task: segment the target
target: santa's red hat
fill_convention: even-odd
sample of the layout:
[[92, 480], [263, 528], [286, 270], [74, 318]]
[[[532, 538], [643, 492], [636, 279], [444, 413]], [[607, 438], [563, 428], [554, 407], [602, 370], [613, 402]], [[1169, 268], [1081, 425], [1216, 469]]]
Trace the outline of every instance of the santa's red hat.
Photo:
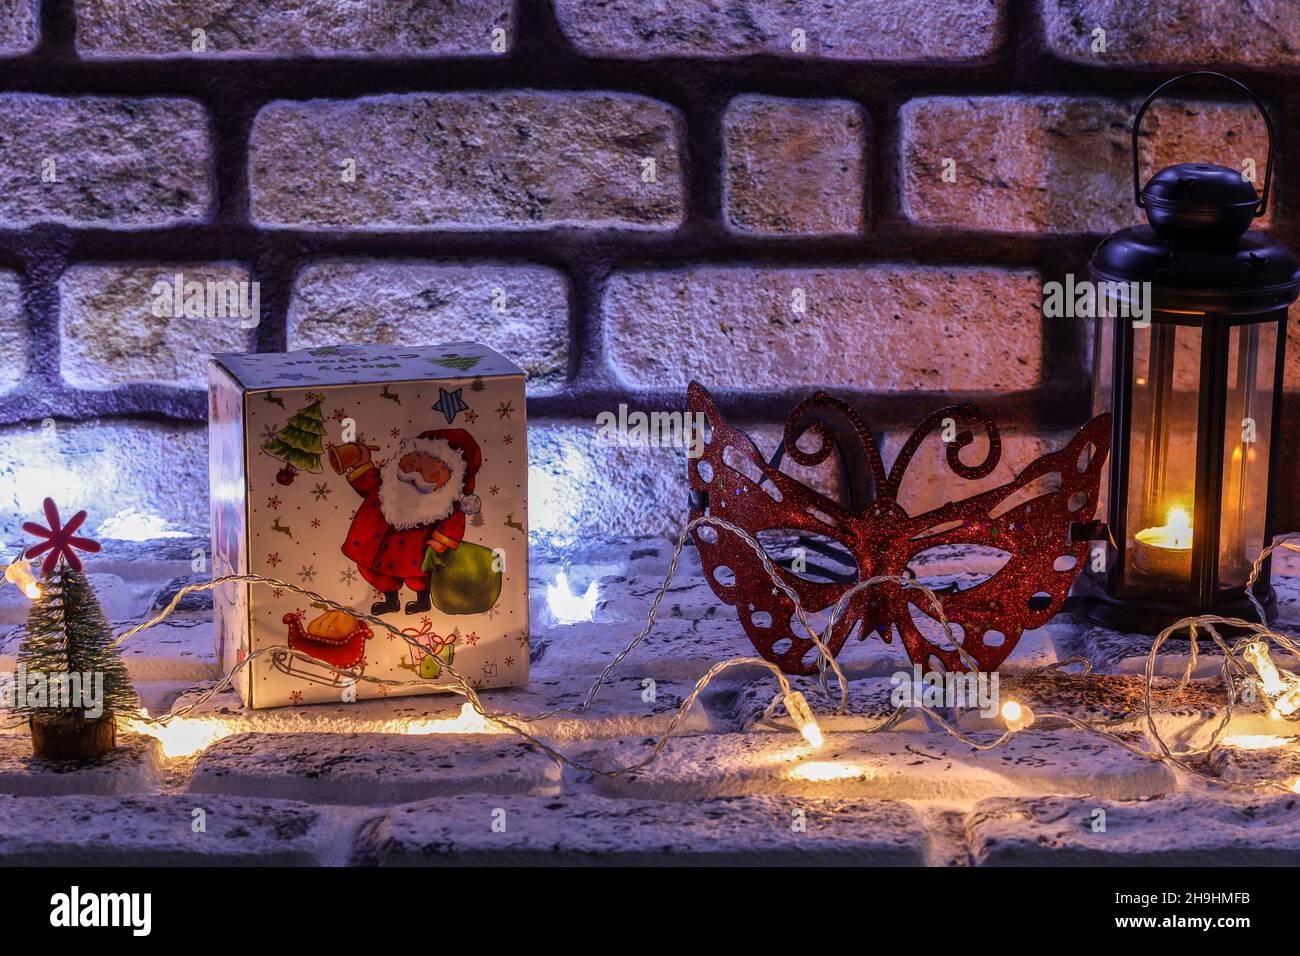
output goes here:
[[430, 430], [422, 433], [417, 437], [423, 440], [444, 442], [461, 455], [465, 465], [462, 484], [463, 495], [459, 503], [460, 509], [466, 513], [473, 514], [479, 510], [480, 502], [477, 496], [473, 494], [475, 485], [475, 477], [482, 464], [482, 455], [480, 447], [468, 431], [456, 428]]

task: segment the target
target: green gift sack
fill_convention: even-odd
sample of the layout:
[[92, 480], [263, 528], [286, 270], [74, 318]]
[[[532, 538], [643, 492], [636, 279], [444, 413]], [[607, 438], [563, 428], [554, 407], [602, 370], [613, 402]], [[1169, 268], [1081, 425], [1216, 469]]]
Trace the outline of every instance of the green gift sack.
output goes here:
[[446, 614], [474, 614], [486, 612], [496, 604], [502, 587], [502, 572], [498, 569], [495, 552], [481, 545], [462, 541], [457, 547], [439, 553], [431, 547], [427, 549], [422, 569], [430, 574], [430, 599], [436, 608]]

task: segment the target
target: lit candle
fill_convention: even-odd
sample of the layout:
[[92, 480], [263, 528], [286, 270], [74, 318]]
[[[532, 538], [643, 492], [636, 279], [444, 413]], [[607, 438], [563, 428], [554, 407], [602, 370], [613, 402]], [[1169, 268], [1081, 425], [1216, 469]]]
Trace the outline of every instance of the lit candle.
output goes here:
[[1170, 509], [1165, 525], [1141, 530], [1136, 534], [1135, 563], [1140, 571], [1157, 577], [1186, 579], [1190, 577], [1193, 533], [1190, 518], [1185, 508], [1175, 507]]

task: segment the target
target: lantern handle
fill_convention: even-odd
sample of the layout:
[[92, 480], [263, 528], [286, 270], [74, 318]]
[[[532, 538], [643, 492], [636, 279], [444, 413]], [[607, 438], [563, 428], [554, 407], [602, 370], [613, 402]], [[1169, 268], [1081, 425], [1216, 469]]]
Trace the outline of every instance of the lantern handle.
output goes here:
[[1132, 159], [1135, 202], [1139, 208], [1145, 208], [1141, 194], [1139, 163], [1139, 135], [1143, 116], [1154, 100], [1170, 85], [1189, 78], [1201, 76], [1217, 77], [1235, 85], [1249, 97], [1263, 117], [1268, 135], [1268, 151], [1264, 182], [1261, 198], [1254, 214], [1256, 218], [1263, 215], [1267, 209], [1272, 174], [1275, 135], [1273, 123], [1263, 104], [1253, 91], [1236, 79], [1219, 72], [1202, 70], [1184, 73], [1167, 80], [1150, 93], [1136, 114], [1132, 131]]

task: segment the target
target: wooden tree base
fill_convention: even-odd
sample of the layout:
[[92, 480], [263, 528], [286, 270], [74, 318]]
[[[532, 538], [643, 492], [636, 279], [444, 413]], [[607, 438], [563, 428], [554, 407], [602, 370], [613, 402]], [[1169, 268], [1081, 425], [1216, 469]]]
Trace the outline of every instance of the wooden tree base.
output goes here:
[[116, 723], [112, 714], [105, 714], [98, 719], [88, 720], [79, 717], [34, 716], [29, 719], [34, 752], [38, 756], [53, 760], [83, 760], [96, 758], [104, 755], [116, 747]]

